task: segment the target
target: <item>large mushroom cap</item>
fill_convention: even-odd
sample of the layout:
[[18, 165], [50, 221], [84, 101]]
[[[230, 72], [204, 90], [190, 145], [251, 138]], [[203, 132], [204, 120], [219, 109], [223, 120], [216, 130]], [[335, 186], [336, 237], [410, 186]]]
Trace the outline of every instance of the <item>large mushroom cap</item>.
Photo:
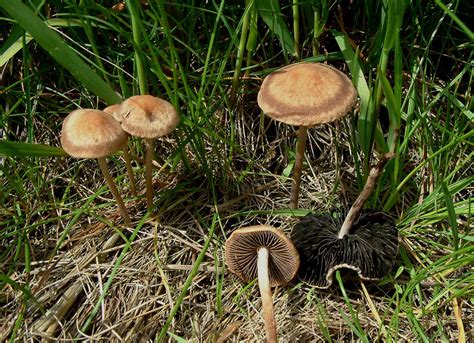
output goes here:
[[282, 68], [268, 75], [264, 80], [259, 91], [257, 100], [259, 105], [266, 115], [276, 120], [295, 126], [312, 126], [333, 121], [347, 114], [356, 101], [357, 93], [350, 79], [342, 72], [330, 66], [319, 63], [296, 63]]
[[69, 155], [79, 158], [98, 158], [106, 156], [123, 148], [127, 143], [128, 137], [119, 124], [112, 116], [102, 111], [91, 109], [79, 109], [72, 112], [67, 116], [62, 125], [61, 142], [63, 148]]
[[149, 95], [137, 95], [126, 99], [120, 106], [120, 114], [122, 118], [122, 126], [125, 131], [134, 136], [152, 139], [166, 135], [173, 131], [179, 123], [179, 116], [174, 107], [168, 102], [162, 99]]
[[293, 229], [291, 237], [300, 255], [301, 263], [299, 275], [302, 279], [319, 288], [328, 288], [332, 284], [334, 271], [344, 268], [354, 270], [362, 280], [376, 280], [381, 278], [390, 271], [394, 263], [398, 250], [398, 233], [393, 219], [385, 213], [371, 210], [364, 210], [352, 227], [350, 232], [341, 239], [337, 238], [343, 218], [335, 219], [328, 215], [309, 215], [303, 218]]
[[267, 248], [269, 252], [269, 274], [270, 286], [273, 287], [288, 283], [295, 275], [299, 266], [299, 256], [297, 251], [290, 240], [279, 230], [271, 226], [264, 225], [254, 226], [239, 229], [233, 232], [226, 242], [226, 250], [225, 254], [227, 265], [230, 271], [234, 273], [244, 281], [248, 282], [257, 278], [257, 262], [258, 250], [263, 247]]

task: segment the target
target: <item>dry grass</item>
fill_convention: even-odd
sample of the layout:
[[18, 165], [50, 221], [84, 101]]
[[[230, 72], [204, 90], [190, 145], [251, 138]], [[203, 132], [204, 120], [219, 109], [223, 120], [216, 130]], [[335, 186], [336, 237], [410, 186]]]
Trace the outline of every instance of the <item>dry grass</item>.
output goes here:
[[[241, 154], [254, 154], [262, 143], [274, 149], [266, 152], [268, 158], [255, 159], [254, 171], [231, 192], [221, 192], [218, 207], [213, 207], [207, 179], [198, 172], [194, 176], [184, 175], [179, 170], [165, 179], [162, 171], [154, 186], [162, 188], [157, 197], [169, 191], [173, 193], [173, 201], [158, 201], [161, 205], [155, 218], [149, 219], [141, 228], [121, 263], [89, 331], [85, 333], [80, 330], [99, 298], [125, 243], [116, 233], [119, 229], [128, 238], [132, 232], [114, 224], [121, 221], [111, 205], [100, 209], [99, 218], [83, 215], [70, 233], [66, 242], [52, 260], [36, 259], [30, 273], [12, 274], [12, 279], [21, 284], [29, 281], [33, 294], [44, 307], [45, 314], [35, 304], [25, 308], [21, 293], [6, 285], [1, 294], [4, 304], [0, 327], [7, 336], [18, 313], [24, 313], [25, 319], [19, 335], [22, 340], [43, 339], [66, 341], [75, 338], [102, 341], [149, 341], [158, 335], [172, 308], [199, 253], [203, 248], [209, 229], [201, 223], [210, 223], [217, 210], [219, 227], [177, 314], [169, 327], [170, 332], [191, 342], [263, 342], [265, 338], [257, 283], [246, 285], [226, 271], [224, 257], [224, 239], [237, 227], [259, 224], [269, 224], [280, 228], [289, 234], [297, 218], [281, 214], [278, 210], [287, 208], [291, 182], [274, 173], [286, 167], [279, 155], [282, 146], [292, 143], [294, 137], [286, 127], [274, 123], [266, 127], [276, 131], [273, 141], [266, 141], [268, 134], [248, 126], [256, 122], [240, 120], [242, 130], [246, 130], [246, 144]], [[348, 324], [352, 319], [348, 306], [337, 284], [327, 291], [320, 291], [297, 281], [291, 285], [273, 290], [280, 342], [311, 342], [331, 339], [335, 341], [360, 341]], [[340, 154], [349, 150], [339, 128], [327, 127], [311, 130], [308, 151], [308, 164], [303, 177], [300, 208], [324, 211], [346, 203], [334, 193], [336, 179], [342, 175], [343, 199], [354, 199], [357, 189], [350, 178], [354, 168]], [[386, 340], [388, 335], [397, 340], [411, 341], [415, 339], [409, 315], [397, 308], [393, 286], [359, 285], [348, 288], [350, 303], [356, 313], [361, 327], [370, 340]], [[441, 322], [450, 339], [456, 339], [459, 330], [452, 302], [447, 302], [432, 315], [423, 315], [425, 331], [436, 332]], [[74, 194], [87, 196], [103, 182], [97, 172], [87, 176], [88, 184], [74, 182]], [[457, 309], [463, 320], [467, 334], [472, 334], [474, 315], [472, 304], [460, 299]], [[129, 208], [136, 223], [144, 216], [144, 201], [130, 201]], [[52, 247], [39, 241], [31, 249], [39, 256], [49, 256]], [[436, 283], [422, 285], [420, 295], [429, 296]], [[182, 188], [174, 192], [185, 178], [198, 192]], [[387, 327], [395, 314], [398, 318], [398, 331]], [[421, 309], [414, 309], [414, 315], [420, 314]], [[334, 138], [338, 137], [337, 150]]]

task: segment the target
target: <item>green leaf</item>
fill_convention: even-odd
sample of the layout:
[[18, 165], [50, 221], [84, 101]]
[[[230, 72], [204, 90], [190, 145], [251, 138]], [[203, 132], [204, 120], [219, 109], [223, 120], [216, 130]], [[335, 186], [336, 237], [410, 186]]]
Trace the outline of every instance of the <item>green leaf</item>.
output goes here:
[[458, 250], [459, 246], [459, 239], [458, 230], [454, 205], [452, 197], [447, 186], [443, 181], [441, 184], [444, 196], [444, 199], [446, 206], [448, 214], [448, 221], [451, 227], [451, 231], [453, 236], [453, 242], [454, 250]]
[[[7, 40], [0, 50], [0, 68], [4, 65], [19, 51], [23, 48], [23, 40], [22, 35], [19, 35], [15, 32], [9, 36]], [[64, 27], [81, 26], [81, 22], [79, 20], [71, 19], [60, 19], [54, 18], [46, 21], [49, 26], [56, 27]], [[30, 34], [26, 33], [25, 44], [28, 44], [33, 38]]]
[[404, 13], [404, 4], [403, 0], [389, 0], [388, 3], [388, 22], [385, 34], [383, 48], [387, 51], [393, 48], [396, 38], [399, 33], [401, 26]]
[[440, 0], [435, 0], [435, 3], [449, 15], [453, 20], [468, 37], [471, 42], [474, 41], [474, 34], [468, 27], [468, 26], [457, 17], [454, 12], [453, 12]]
[[64, 150], [60, 148], [43, 145], [18, 142], [3, 141], [3, 139], [0, 143], [0, 155], [12, 157], [52, 157], [67, 156]]
[[27, 287], [21, 285], [3, 273], [0, 273], [0, 289], [4, 289], [3, 288], [5, 284], [9, 284], [13, 289], [21, 291], [27, 299], [31, 299], [36, 305], [38, 305], [42, 313], [44, 313], [44, 309], [43, 306], [38, 300], [30, 291]]
[[374, 105], [373, 92], [368, 85], [358, 58], [349, 41], [341, 32], [332, 29], [331, 31], [344, 57], [352, 75], [352, 80], [355, 87], [357, 89], [360, 100], [360, 111], [357, 125], [359, 132], [359, 143], [367, 157], [368, 155], [369, 157], [372, 146], [374, 136], [376, 141], [380, 146], [384, 152], [386, 149], [385, 142], [383, 137], [383, 133], [379, 125], [377, 125], [378, 121], [374, 112]]
[[[19, 51], [23, 48], [23, 39], [21, 35], [17, 40], [11, 38], [16, 38], [17, 38], [15, 33], [15, 37], [14, 36], [10, 36], [7, 40], [7, 41], [2, 47], [2, 52], [0, 56], [0, 67], [2, 67]], [[32, 39], [31, 35], [26, 34], [25, 40], [25, 44], [28, 44]]]
[[382, 85], [386, 100], [386, 105], [388, 112], [390, 120], [389, 135], [387, 141], [389, 147], [390, 147], [396, 144], [395, 140], [395, 132], [400, 129], [401, 115], [400, 101], [395, 96], [394, 92], [390, 83], [384, 74], [380, 74], [381, 83]]
[[360, 100], [360, 116], [366, 116], [368, 109], [371, 93], [367, 83], [360, 63], [350, 43], [347, 38], [340, 32], [335, 30], [331, 30], [331, 34], [332, 33], [342, 53], [352, 75], [352, 81], [356, 89], [357, 89]]
[[291, 55], [295, 55], [294, 44], [293, 37], [281, 15], [280, 6], [278, 0], [258, 0], [260, 1], [255, 1], [255, 5], [259, 14], [270, 29], [279, 39], [281, 43], [283, 48]]
[[0, 0], [0, 6], [27, 31], [40, 46], [44, 49], [61, 65], [66, 69], [89, 90], [101, 98], [109, 105], [117, 103], [121, 101], [121, 99], [110, 86], [91, 69], [65, 42], [60, 35], [51, 29], [24, 4], [19, 0]]

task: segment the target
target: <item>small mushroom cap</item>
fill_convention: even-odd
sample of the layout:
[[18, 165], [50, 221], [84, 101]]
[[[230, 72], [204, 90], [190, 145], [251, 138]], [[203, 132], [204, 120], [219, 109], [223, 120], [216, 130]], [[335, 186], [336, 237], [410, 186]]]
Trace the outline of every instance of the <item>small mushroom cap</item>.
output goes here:
[[97, 158], [106, 156], [121, 149], [127, 144], [128, 136], [117, 121], [110, 115], [102, 111], [91, 109], [79, 109], [70, 113], [65, 119], [62, 126], [61, 141], [62, 147], [69, 155], [79, 158]]
[[299, 267], [299, 256], [290, 239], [285, 236], [283, 232], [271, 226], [263, 225], [236, 229], [227, 240], [225, 245], [226, 249], [225, 255], [227, 265], [230, 271], [234, 273], [246, 283], [256, 278], [258, 273], [257, 266], [258, 250], [263, 247], [267, 248], [269, 252], [269, 274], [270, 286], [273, 287], [287, 283], [293, 279]]
[[293, 229], [291, 237], [300, 255], [301, 263], [299, 274], [300, 278], [317, 287], [325, 289], [331, 286], [333, 279], [333, 274], [336, 270], [344, 268], [354, 270], [362, 280], [376, 280], [381, 278], [390, 271], [394, 263], [398, 250], [398, 232], [393, 219], [385, 213], [372, 210], [363, 210], [357, 221], [353, 225], [350, 232], [341, 239], [338, 239], [339, 230], [344, 218], [335, 219], [328, 215], [307, 215]]
[[122, 126], [125, 131], [134, 136], [151, 139], [164, 136], [173, 131], [179, 123], [179, 116], [174, 107], [168, 102], [162, 99], [149, 95], [137, 95], [126, 99], [120, 106], [120, 114], [123, 118], [122, 122]]
[[111, 105], [105, 108], [103, 111], [113, 116], [115, 120], [121, 123], [123, 119], [122, 113], [120, 110], [120, 104], [113, 104], [115, 105]]
[[278, 121], [295, 126], [313, 126], [319, 124], [331, 122], [346, 115], [355, 103], [357, 98], [357, 93], [351, 81], [345, 74], [333, 67], [319, 63], [296, 63], [282, 68], [268, 75], [264, 80], [259, 91], [257, 100], [259, 105], [266, 115]]

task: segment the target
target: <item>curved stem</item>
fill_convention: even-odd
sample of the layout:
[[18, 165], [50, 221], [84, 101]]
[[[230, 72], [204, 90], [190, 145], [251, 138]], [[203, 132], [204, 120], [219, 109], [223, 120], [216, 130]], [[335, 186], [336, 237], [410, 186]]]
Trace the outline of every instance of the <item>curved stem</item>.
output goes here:
[[125, 147], [123, 151], [123, 156], [126, 163], [126, 167], [128, 176], [130, 181], [130, 188], [133, 196], [137, 196], [136, 186], [136, 182], [134, 177], [133, 170], [131, 163], [131, 156], [129, 150], [128, 152], [128, 147]]
[[269, 252], [267, 248], [263, 247], [258, 250], [258, 258], [257, 262], [258, 274], [258, 280], [259, 288], [262, 300], [262, 305], [266, 331], [267, 339], [268, 343], [277, 343], [277, 333], [274, 312], [272, 294], [270, 286], [269, 274], [268, 270]]
[[290, 209], [298, 209], [298, 202], [300, 186], [303, 160], [307, 137], [307, 132], [308, 126], [300, 126], [298, 132], [298, 138], [296, 155], [293, 176], [293, 181], [290, 198]]
[[152, 164], [154, 145], [153, 139], [145, 139], [146, 144], [147, 148], [146, 153], [146, 191], [147, 207], [148, 212], [152, 209], [153, 205], [153, 195], [152, 172]]
[[111, 175], [110, 175], [105, 157], [100, 157], [102, 158], [98, 158], [99, 165], [106, 181], [109, 188], [116, 201], [119, 208], [121, 214], [127, 226], [132, 226], [131, 220], [122, 198], [119, 193]]
[[382, 172], [386, 163], [396, 155], [393, 153], [388, 153], [383, 155], [379, 161], [371, 170], [365, 184], [363, 189], [357, 198], [354, 202], [347, 215], [341, 227], [338, 235], [338, 239], [342, 239], [349, 231], [353, 224], [356, 220], [358, 218], [359, 214], [365, 203], [372, 193], [375, 187], [378, 178]]

